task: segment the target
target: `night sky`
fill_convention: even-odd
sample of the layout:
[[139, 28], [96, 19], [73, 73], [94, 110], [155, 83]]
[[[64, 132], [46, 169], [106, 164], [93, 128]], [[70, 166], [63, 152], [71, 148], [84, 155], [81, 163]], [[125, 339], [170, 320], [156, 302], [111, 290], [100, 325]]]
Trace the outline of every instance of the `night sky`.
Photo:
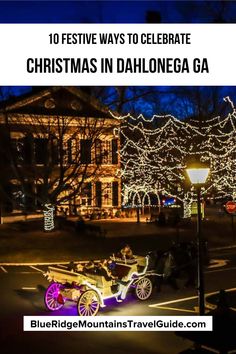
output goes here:
[[164, 23], [181, 23], [188, 22], [192, 23], [235, 22], [236, 18], [236, 3], [233, 1], [0, 1], [0, 22], [3, 23], [95, 23], [142, 23], [146, 22], [146, 15], [147, 11], [154, 11], [159, 12], [160, 21]]
[[[236, 1], [0, 1], [0, 23], [147, 23], [210, 23], [232, 23], [236, 22]], [[183, 103], [182, 96], [179, 102], [179, 93], [176, 97], [174, 90], [179, 91], [179, 88], [173, 89], [170, 95], [169, 88], [161, 87], [157, 89], [169, 93], [161, 95], [161, 100], [166, 103], [167, 111], [178, 116], [179, 105]], [[135, 109], [140, 113], [150, 115], [163, 112], [156, 112], [156, 106], [149, 102], [148, 97], [137, 100]], [[218, 89], [218, 99], [222, 102], [224, 96], [228, 95], [235, 100], [235, 87], [222, 87]], [[32, 88], [24, 87], [10, 87], [10, 94], [18, 95], [27, 91]], [[199, 88], [200, 95], [209, 95], [208, 91], [210, 92], [216, 88]], [[126, 104], [125, 110], [128, 111], [133, 108]], [[191, 115], [191, 107], [188, 107], [189, 112], [185, 113]], [[9, 93], [9, 87], [4, 90]]]

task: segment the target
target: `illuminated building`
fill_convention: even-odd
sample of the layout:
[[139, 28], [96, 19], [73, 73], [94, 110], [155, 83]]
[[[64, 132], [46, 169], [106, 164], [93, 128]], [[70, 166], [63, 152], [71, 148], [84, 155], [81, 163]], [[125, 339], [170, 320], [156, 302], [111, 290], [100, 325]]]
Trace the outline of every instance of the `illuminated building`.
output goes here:
[[107, 109], [81, 89], [73, 87], [51, 87], [49, 88], [36, 88], [29, 94], [2, 101], [0, 114], [1, 130], [1, 138], [2, 171], [2, 193], [3, 207], [9, 211], [22, 210], [29, 212], [43, 209], [43, 205], [53, 204], [57, 209], [69, 214], [86, 213], [90, 214], [95, 211], [114, 212], [120, 208], [120, 178], [118, 174], [120, 166], [119, 150], [120, 146], [119, 136], [115, 133], [121, 122], [112, 117]]

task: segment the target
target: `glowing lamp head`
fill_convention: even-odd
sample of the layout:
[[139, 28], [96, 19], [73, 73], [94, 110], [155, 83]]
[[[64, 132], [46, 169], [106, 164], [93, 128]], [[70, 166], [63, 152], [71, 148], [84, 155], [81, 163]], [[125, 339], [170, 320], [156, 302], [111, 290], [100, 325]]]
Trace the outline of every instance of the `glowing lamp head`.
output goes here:
[[210, 169], [205, 167], [206, 168], [200, 167], [192, 167], [186, 169], [187, 173], [192, 184], [203, 184], [206, 182]]

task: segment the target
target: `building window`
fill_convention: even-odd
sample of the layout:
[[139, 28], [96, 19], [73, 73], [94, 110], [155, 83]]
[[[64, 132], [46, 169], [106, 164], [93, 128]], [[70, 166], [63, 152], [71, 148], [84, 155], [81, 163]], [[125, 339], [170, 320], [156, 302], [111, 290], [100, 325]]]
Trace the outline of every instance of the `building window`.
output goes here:
[[90, 164], [91, 162], [91, 149], [92, 143], [90, 139], [81, 139], [80, 142], [80, 153], [81, 163], [84, 164]]
[[119, 204], [118, 192], [118, 188], [119, 186], [117, 181], [114, 181], [112, 184], [112, 205], [117, 207]]
[[106, 183], [104, 184], [103, 197], [103, 204], [109, 206], [112, 204], [112, 184], [110, 183]]
[[42, 138], [35, 138], [34, 141], [35, 160], [35, 163], [38, 164], [45, 164], [47, 160], [48, 154], [48, 139]]
[[102, 164], [102, 143], [100, 139], [96, 139], [95, 142], [95, 164], [99, 165]]
[[69, 139], [67, 143], [68, 151], [68, 162], [69, 164], [73, 164], [76, 163], [77, 157], [77, 142], [75, 138], [71, 139]]
[[13, 156], [17, 164], [22, 164], [24, 161], [24, 139], [13, 139], [11, 140]]
[[22, 190], [22, 186], [17, 184], [11, 184], [10, 187], [11, 193], [11, 197], [13, 204], [13, 208], [16, 209], [23, 209], [24, 205], [24, 194]]
[[19, 164], [31, 164], [32, 160], [32, 144], [31, 146], [32, 141], [30, 135], [28, 138], [28, 136], [23, 138], [17, 139], [12, 139], [11, 142], [14, 156], [12, 157], [14, 158], [16, 163]]
[[26, 136], [24, 139], [24, 161], [26, 164], [30, 164], [32, 163], [33, 147], [33, 143], [32, 145], [33, 139], [32, 141], [32, 136]]
[[91, 182], [87, 183], [86, 183], [82, 186], [81, 191], [81, 201], [82, 205], [91, 206], [92, 202], [92, 187]]
[[118, 164], [118, 139], [113, 139], [112, 142], [112, 164]]
[[57, 138], [53, 138], [51, 141], [51, 150], [52, 164], [54, 165], [58, 165], [59, 161], [59, 151], [58, 140]]
[[95, 185], [95, 189], [96, 203], [96, 207], [99, 207], [99, 209], [102, 205], [102, 183], [100, 182], [96, 182]]
[[45, 199], [45, 186], [42, 184], [37, 184], [36, 187], [36, 192], [37, 196], [36, 201], [36, 206], [39, 208], [43, 207], [42, 206], [42, 204]]
[[24, 185], [12, 184], [11, 187], [11, 193], [13, 201], [14, 207], [14, 208], [27, 211], [31, 211], [34, 210], [34, 200], [33, 195], [34, 197], [33, 190], [33, 184], [28, 182], [24, 182]]
[[104, 141], [103, 144], [103, 164], [109, 164], [110, 162], [110, 143], [112, 142], [108, 141]]

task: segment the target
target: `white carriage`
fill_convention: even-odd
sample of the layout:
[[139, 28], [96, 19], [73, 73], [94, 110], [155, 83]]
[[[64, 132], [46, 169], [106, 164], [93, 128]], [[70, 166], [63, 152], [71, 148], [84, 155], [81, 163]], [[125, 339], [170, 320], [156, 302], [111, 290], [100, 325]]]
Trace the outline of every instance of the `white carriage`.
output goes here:
[[49, 267], [45, 275], [51, 283], [47, 289], [45, 295], [45, 304], [47, 308], [52, 311], [59, 310], [67, 300], [77, 302], [78, 315], [83, 316], [95, 316], [98, 312], [100, 307], [105, 307], [105, 299], [114, 298], [120, 302], [126, 298], [128, 291], [132, 288], [136, 296], [140, 300], [146, 300], [151, 296], [153, 288], [152, 277], [155, 274], [148, 270], [149, 261], [149, 257], [136, 256], [131, 260], [124, 261], [120, 259], [116, 259], [116, 278], [107, 280], [103, 275], [87, 272], [81, 273], [60, 267]]

